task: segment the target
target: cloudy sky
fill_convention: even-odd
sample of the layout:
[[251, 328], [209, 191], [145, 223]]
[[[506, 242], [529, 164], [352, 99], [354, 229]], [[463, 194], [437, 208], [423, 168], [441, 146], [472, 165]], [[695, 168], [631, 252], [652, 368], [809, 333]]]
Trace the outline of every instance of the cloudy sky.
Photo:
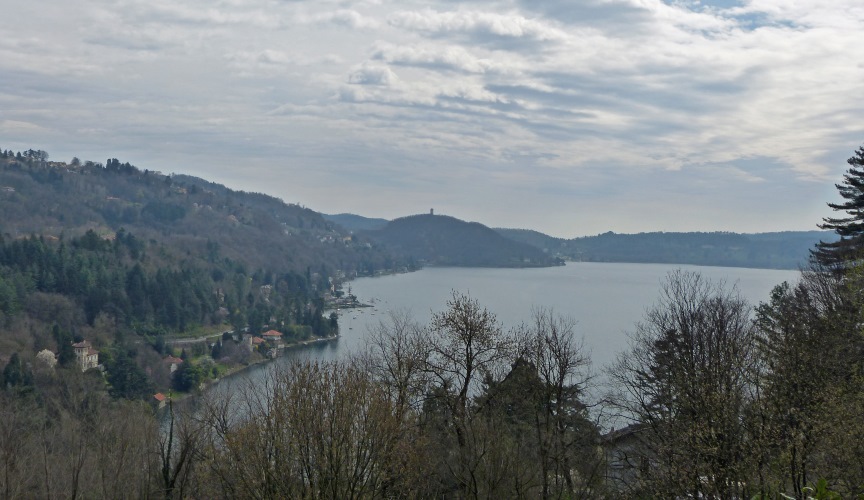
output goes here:
[[603, 0], [398, 1], [386, 0], [1, 0], [4, 24], [0, 45], [0, 149], [46, 149], [53, 160], [120, 158], [142, 168], [200, 176], [239, 189], [262, 192], [327, 213], [349, 212], [387, 219], [430, 210], [493, 226], [530, 228], [565, 237], [606, 232], [725, 230], [748, 232], [813, 228], [825, 216], [848, 158], [864, 141], [864, 5], [860, 0], [717, 0], [705, 1]]

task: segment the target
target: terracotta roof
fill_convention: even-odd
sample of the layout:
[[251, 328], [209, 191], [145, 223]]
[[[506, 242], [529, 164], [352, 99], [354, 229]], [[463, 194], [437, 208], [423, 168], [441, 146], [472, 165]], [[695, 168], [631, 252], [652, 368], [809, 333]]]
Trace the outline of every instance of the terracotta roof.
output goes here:
[[166, 363], [173, 364], [180, 364], [184, 361], [180, 358], [178, 358], [170, 355], [165, 357], [163, 361]]
[[258, 337], [253, 337], [252, 339], [252, 343], [255, 344], [260, 344], [266, 341], [262, 338]]
[[277, 331], [273, 330], [270, 330], [263, 334], [264, 337], [281, 337], [283, 334]]
[[164, 394], [160, 393], [157, 393], [153, 396], [157, 401], [162, 402], [166, 400], [166, 396]]
[[90, 342], [86, 340], [83, 341], [78, 343], [73, 343], [73, 348], [90, 348], [91, 346]]

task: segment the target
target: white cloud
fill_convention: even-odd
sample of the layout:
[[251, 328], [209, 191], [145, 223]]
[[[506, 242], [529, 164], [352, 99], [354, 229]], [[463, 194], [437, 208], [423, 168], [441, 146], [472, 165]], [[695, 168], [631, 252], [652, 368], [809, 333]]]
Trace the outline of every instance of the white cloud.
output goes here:
[[413, 45], [398, 45], [380, 41], [373, 44], [372, 58], [391, 64], [424, 67], [435, 69], [461, 71], [469, 73], [513, 73], [518, 72], [516, 63], [485, 58], [475, 56], [465, 47], [458, 45], [435, 45], [431, 44]]
[[518, 39], [522, 38], [539, 41], [562, 41], [568, 38], [566, 33], [548, 23], [526, 18], [516, 13], [502, 14], [487, 12], [465, 11], [449, 11], [441, 12], [430, 9], [416, 11], [402, 11], [391, 15], [388, 20], [391, 25], [405, 29], [427, 33], [433, 35], [460, 34]]
[[[0, 45], [0, 129], [9, 140], [65, 157], [99, 150], [97, 159], [115, 155], [154, 170], [181, 171], [185, 161], [218, 179], [235, 165], [223, 160], [234, 147], [258, 165], [291, 164], [290, 185], [263, 181], [258, 189], [291, 199], [296, 192], [328, 192], [330, 197], [305, 201], [323, 211], [334, 193], [352, 199], [353, 191], [338, 184], [347, 178], [373, 191], [376, 183], [404, 175], [424, 180], [405, 184], [405, 199], [389, 198], [395, 216], [418, 197], [450, 196], [469, 170], [479, 204], [493, 205], [502, 190], [552, 212], [572, 205], [565, 193], [583, 198], [638, 188], [647, 193], [714, 184], [719, 193], [704, 192], [706, 206], [722, 198], [724, 189], [750, 193], [776, 184], [784, 188], [769, 192], [778, 214], [765, 216], [766, 229], [811, 227], [819, 213], [806, 220], [778, 192], [814, 193], [813, 184], [830, 186], [845, 166], [843, 161], [864, 136], [863, 105], [852, 97], [864, 94], [864, 46], [859, 42], [864, 10], [859, 1], [749, 0], [734, 8], [706, 7], [702, 3], [649, 0], [483, 0], [464, 2], [205, 0], [103, 0], [84, 4], [16, 2], [3, 15], [33, 23], [6, 23]], [[529, 178], [559, 194], [546, 198], [519, 190]], [[558, 232], [587, 232], [621, 228], [599, 227]], [[630, 187], [622, 178], [642, 179], [642, 186]], [[704, 229], [733, 223], [707, 220]], [[362, 196], [353, 210], [364, 214]]]
[[363, 15], [355, 10], [343, 9], [333, 11], [298, 14], [294, 20], [299, 23], [304, 24], [331, 24], [348, 27], [354, 29], [374, 29], [379, 26], [379, 22], [375, 19], [371, 17]]
[[389, 86], [399, 79], [387, 66], [364, 63], [364, 64], [354, 69], [348, 77], [348, 82], [352, 84], [363, 85]]

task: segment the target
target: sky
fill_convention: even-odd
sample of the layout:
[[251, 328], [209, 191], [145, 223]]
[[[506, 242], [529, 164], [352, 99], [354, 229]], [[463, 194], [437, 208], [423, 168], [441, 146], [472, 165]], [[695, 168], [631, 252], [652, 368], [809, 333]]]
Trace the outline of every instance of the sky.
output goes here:
[[813, 229], [828, 215], [848, 159], [864, 141], [864, 4], [859, 0], [747, 0], [677, 1], [645, 0], [357, 0], [0, 0], [4, 19], [0, 48], [0, 149], [43, 149], [56, 161], [119, 159], [145, 169], [198, 176], [237, 189], [261, 192], [326, 213], [351, 213], [388, 219], [430, 211], [498, 227], [527, 228], [566, 238], [604, 232], [693, 231], [757, 232]]

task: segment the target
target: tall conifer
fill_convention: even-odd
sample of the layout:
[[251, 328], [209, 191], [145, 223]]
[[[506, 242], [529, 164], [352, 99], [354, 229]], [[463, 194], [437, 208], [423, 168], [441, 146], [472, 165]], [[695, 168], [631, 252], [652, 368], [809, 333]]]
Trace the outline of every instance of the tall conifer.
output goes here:
[[839, 203], [828, 203], [829, 207], [836, 211], [846, 212], [847, 216], [838, 218], [826, 217], [819, 226], [822, 229], [832, 230], [841, 238], [836, 241], [828, 242], [820, 241], [811, 253], [811, 258], [817, 263], [842, 269], [846, 264], [858, 260], [864, 249], [864, 147], [859, 147], [855, 154], [846, 161], [851, 167], [845, 172], [842, 184], [836, 184], [839, 194], [846, 201]]

